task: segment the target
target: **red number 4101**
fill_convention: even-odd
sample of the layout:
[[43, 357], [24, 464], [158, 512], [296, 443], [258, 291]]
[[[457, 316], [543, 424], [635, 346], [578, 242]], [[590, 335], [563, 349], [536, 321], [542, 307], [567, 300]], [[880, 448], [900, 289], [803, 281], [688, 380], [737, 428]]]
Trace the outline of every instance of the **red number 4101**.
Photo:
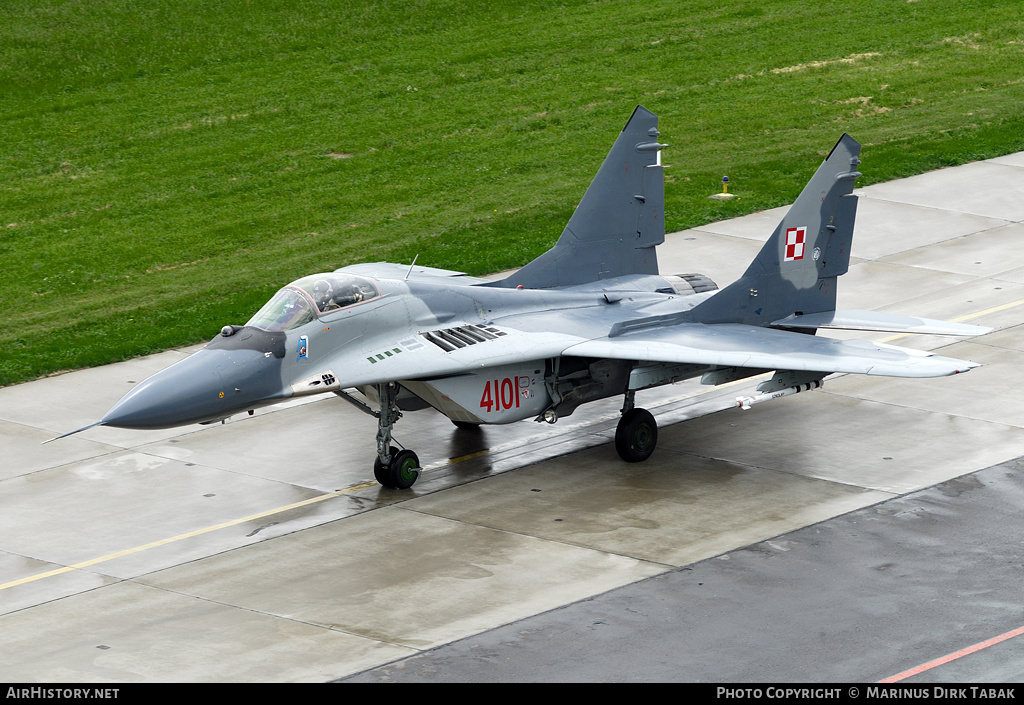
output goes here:
[[520, 395], [518, 391], [518, 378], [505, 378], [501, 380], [486, 381], [479, 406], [488, 412], [519, 408], [520, 404]]

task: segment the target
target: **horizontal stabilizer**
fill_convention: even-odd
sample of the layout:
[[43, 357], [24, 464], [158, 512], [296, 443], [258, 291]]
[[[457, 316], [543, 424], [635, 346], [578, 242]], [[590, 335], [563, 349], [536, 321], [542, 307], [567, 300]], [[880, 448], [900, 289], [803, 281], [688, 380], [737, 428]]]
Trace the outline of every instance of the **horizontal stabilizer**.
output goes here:
[[992, 328], [978, 326], [883, 312], [860, 310], [845, 310], [806, 314], [795, 314], [771, 323], [771, 327], [784, 328], [815, 329], [819, 328], [902, 333], [960, 336], [971, 336], [980, 335], [990, 332]]

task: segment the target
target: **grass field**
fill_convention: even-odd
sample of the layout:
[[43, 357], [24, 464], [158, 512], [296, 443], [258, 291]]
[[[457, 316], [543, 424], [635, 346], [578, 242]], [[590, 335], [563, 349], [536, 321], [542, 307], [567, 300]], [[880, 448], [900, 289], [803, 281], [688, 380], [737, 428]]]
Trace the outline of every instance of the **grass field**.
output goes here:
[[[567, 0], [559, 4], [524, 0], [512, 6], [455, 0], [430, 2], [194, 0], [5, 0], [0, 32], [0, 385], [209, 339], [226, 323], [243, 323], [281, 285], [306, 274], [381, 259], [459, 269], [477, 274], [521, 265], [553, 244], [622, 125], [638, 102], [658, 114], [666, 153], [666, 226], [675, 230], [790, 202], [839, 136], [846, 131], [863, 143], [864, 184], [1024, 149], [1024, 21], [1019, 0], [859, 0], [855, 2], [796, 0]], [[727, 173], [739, 201], [711, 201]]]

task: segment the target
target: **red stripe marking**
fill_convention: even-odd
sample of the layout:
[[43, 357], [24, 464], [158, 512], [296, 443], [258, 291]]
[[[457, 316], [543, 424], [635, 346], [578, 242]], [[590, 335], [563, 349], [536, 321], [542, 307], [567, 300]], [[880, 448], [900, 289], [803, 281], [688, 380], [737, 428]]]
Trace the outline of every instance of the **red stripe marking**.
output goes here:
[[963, 657], [1020, 635], [1024, 633], [1024, 626], [998, 636], [919, 666], [882, 680], [878, 683], [894, 683]]

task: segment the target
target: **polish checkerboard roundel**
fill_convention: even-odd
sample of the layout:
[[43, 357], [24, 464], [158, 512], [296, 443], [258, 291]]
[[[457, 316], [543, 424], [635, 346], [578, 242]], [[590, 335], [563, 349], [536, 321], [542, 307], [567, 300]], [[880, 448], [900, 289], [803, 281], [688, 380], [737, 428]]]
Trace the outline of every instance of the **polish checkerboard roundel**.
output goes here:
[[793, 261], [803, 259], [805, 250], [805, 243], [807, 226], [800, 226], [786, 229], [786, 240], [784, 261]]

